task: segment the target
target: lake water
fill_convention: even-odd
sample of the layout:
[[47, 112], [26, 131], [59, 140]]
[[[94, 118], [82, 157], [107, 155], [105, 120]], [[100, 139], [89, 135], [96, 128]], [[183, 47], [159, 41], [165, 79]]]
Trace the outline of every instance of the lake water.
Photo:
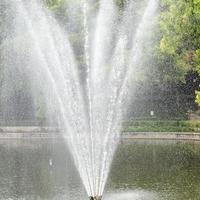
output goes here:
[[[123, 141], [119, 146], [112, 167], [105, 193], [104, 200], [200, 200], [200, 143], [157, 141]], [[0, 200], [70, 200], [74, 199], [87, 200], [87, 196], [85, 192], [66, 146], [61, 140], [41, 139], [33, 140], [8, 140], [0, 141]]]

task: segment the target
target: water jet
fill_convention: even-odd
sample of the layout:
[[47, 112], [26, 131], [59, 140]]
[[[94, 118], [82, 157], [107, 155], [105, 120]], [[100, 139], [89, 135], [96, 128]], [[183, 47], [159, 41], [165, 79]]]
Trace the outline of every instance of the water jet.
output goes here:
[[[72, 10], [68, 10], [68, 20], [69, 27], [62, 28], [50, 11], [43, 4], [41, 0], [19, 0], [9, 3], [9, 1], [3, 0], [4, 4], [12, 10], [12, 31], [5, 38], [3, 44], [2, 61], [5, 67], [5, 74], [8, 78], [8, 83], [13, 83], [14, 78], [9, 76], [15, 71], [27, 78], [27, 80], [30, 84], [30, 91], [36, 117], [39, 111], [39, 115], [47, 115], [44, 117], [50, 121], [56, 121], [56, 123], [62, 131], [63, 136], [73, 156], [74, 162], [87, 193], [90, 200], [101, 200], [109, 173], [113, 157], [119, 141], [124, 103], [124, 97], [127, 92], [127, 85], [132, 65], [137, 66], [137, 60], [140, 60], [140, 50], [142, 47], [141, 43], [144, 30], [156, 8], [157, 0], [149, 0], [148, 4], [141, 21], [135, 31], [129, 34], [130, 20], [129, 16], [133, 13], [128, 2], [124, 11], [124, 15], [120, 21], [118, 18], [118, 9], [114, 0], [100, 0], [98, 9], [95, 14], [90, 12], [93, 5], [90, 1], [82, 0], [79, 4], [73, 5], [79, 17], [75, 16]], [[71, 35], [79, 40], [77, 44], [70, 40]], [[45, 112], [41, 112], [37, 107], [41, 108], [45, 107]], [[5, 85], [5, 92], [10, 87]], [[22, 83], [20, 77], [18, 82]], [[134, 2], [130, 0], [130, 5]], [[126, 54], [130, 51], [130, 55]]]

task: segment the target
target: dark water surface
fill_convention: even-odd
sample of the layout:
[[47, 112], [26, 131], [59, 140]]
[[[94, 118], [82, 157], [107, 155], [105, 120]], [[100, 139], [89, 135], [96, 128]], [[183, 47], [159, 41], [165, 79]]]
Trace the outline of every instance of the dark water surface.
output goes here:
[[[200, 143], [157, 141], [131, 141], [120, 144], [114, 160], [105, 193], [104, 200], [200, 200]], [[81, 200], [86, 200], [87, 196], [85, 192], [66, 146], [61, 140], [42, 140], [36, 139], [34, 140], [8, 140], [0, 141], [0, 200], [72, 200], [76, 199]]]

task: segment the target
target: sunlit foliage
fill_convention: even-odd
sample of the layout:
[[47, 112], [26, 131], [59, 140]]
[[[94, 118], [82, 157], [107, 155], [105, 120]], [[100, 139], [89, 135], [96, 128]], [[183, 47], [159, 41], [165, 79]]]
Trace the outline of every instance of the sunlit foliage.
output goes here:
[[184, 79], [184, 74], [189, 70], [199, 70], [200, 40], [200, 0], [175, 0], [177, 1], [171, 0], [161, 0], [161, 10], [159, 24], [160, 25], [161, 37], [159, 48], [160, 53], [164, 58], [169, 68], [173, 68], [173, 73], [178, 75], [180, 79]]

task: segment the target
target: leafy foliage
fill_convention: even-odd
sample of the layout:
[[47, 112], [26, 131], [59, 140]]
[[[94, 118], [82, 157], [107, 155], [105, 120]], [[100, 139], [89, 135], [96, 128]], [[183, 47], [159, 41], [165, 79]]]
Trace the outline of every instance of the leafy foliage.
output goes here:
[[167, 64], [165, 68], [169, 73], [169, 78], [176, 78], [180, 80], [184, 80], [185, 73], [189, 70], [196, 70], [200, 72], [200, 68], [199, 64], [200, 58], [200, 5], [200, 0], [175, 0], [162, 0], [160, 7], [161, 11], [159, 20], [159, 24], [161, 33], [161, 39], [159, 45], [159, 55], [162, 62]]

